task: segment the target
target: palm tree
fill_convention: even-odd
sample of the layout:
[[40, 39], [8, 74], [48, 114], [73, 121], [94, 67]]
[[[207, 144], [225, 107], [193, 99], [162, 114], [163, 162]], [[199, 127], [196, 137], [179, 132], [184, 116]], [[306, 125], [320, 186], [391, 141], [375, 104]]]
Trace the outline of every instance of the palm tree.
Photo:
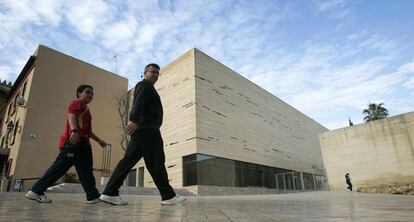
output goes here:
[[386, 118], [389, 114], [388, 115], [388, 110], [384, 107], [382, 106], [385, 104], [381, 103], [377, 104], [375, 103], [371, 103], [368, 105], [368, 109], [364, 109], [363, 112], [364, 116], [365, 114], [364, 121], [367, 122], [379, 119]]

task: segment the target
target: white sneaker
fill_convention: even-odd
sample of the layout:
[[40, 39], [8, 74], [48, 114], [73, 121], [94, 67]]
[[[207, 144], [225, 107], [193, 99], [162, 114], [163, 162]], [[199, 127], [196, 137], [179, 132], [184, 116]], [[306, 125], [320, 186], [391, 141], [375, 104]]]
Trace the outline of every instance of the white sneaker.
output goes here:
[[91, 200], [87, 200], [86, 203], [89, 204], [95, 204], [99, 202], [100, 202], [100, 198], [98, 197], [96, 198]]
[[167, 200], [161, 201], [161, 205], [171, 205], [183, 203], [187, 200], [186, 199], [185, 197], [176, 195], [176, 196], [172, 198]]
[[129, 203], [127, 202], [122, 200], [120, 196], [110, 196], [102, 194], [101, 193], [100, 200], [102, 201], [109, 204], [118, 205], [126, 205]]
[[45, 194], [41, 195], [38, 194], [34, 192], [30, 191], [28, 191], [25, 195], [26, 198], [32, 200], [36, 201], [40, 203], [51, 203], [52, 201], [51, 199], [47, 199], [47, 196]]

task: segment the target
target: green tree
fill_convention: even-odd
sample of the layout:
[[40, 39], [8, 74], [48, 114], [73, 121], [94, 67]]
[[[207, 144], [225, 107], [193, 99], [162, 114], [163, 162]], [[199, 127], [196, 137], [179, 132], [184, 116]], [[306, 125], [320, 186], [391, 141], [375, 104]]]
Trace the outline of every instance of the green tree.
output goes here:
[[383, 105], [385, 104], [381, 103], [377, 104], [375, 103], [371, 103], [368, 105], [368, 109], [364, 109], [363, 112], [364, 116], [365, 114], [364, 121], [367, 122], [372, 121], [374, 120], [386, 118], [389, 114], [388, 115], [388, 111]]

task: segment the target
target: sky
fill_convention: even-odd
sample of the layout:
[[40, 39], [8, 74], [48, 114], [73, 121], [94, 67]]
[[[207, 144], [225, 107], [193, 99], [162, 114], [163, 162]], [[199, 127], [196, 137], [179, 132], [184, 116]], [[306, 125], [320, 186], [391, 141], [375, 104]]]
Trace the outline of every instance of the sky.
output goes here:
[[128, 78], [130, 87], [138, 82], [144, 66], [152, 61], [164, 66], [193, 47], [197, 48], [289, 104], [329, 129], [334, 129], [348, 126], [348, 117], [356, 124], [364, 122], [362, 111], [370, 102], [384, 103], [391, 116], [414, 111], [414, 0], [408, 0], [283, 0], [248, 0], [244, 1], [210, 0], [184, 0], [180, 1], [164, 0], [128, 0], [122, 1], [82, 0], [78, 1], [50, 0], [0, 0], [0, 80], [14, 82], [27, 60], [40, 43], [47, 46]]

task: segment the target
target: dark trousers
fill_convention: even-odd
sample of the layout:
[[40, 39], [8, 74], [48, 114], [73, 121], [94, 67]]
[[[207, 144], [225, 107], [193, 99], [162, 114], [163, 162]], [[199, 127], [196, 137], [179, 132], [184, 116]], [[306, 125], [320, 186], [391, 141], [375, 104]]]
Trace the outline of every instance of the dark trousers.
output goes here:
[[348, 184], [347, 190], [348, 188], [351, 192], [352, 190], [352, 185], [351, 181], [348, 181], [347, 179], [346, 183]]
[[169, 183], [167, 172], [164, 164], [165, 162], [165, 156], [163, 148], [163, 141], [159, 129], [147, 128], [149, 129], [139, 129], [135, 131], [130, 140], [124, 156], [117, 165], [103, 193], [103, 194], [111, 196], [119, 196], [119, 189], [131, 169], [136, 165], [139, 160], [143, 157], [147, 168], [152, 177], [155, 184], [160, 192], [162, 200], [166, 200], [175, 196], [175, 192]]
[[91, 147], [86, 140], [80, 140], [77, 145], [79, 145], [79, 150], [73, 156], [67, 155], [67, 153], [63, 151], [60, 152], [56, 159], [41, 178], [34, 184], [31, 190], [36, 193], [41, 195], [60, 178], [74, 165], [77, 173], [86, 195], [87, 200], [91, 200], [95, 199], [99, 197], [99, 193], [96, 188], [96, 184], [95, 179], [93, 173], [93, 160]]

